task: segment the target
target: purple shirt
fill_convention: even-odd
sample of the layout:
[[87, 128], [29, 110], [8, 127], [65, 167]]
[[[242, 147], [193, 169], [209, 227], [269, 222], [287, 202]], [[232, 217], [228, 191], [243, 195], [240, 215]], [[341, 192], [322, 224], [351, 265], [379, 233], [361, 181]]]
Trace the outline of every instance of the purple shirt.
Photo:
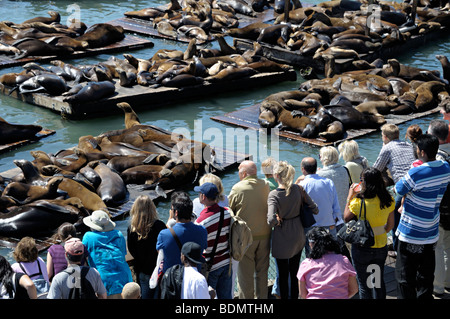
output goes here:
[[53, 276], [66, 269], [68, 264], [68, 263], [65, 257], [65, 251], [63, 246], [59, 244], [54, 244], [48, 249], [48, 253], [50, 254], [52, 258], [53, 268]]

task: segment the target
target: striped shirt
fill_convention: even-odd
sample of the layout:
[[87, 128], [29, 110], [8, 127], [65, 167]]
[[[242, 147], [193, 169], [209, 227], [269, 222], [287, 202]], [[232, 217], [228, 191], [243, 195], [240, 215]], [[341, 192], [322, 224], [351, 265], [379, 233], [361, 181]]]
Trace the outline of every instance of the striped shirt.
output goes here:
[[417, 167], [411, 168], [403, 178], [395, 184], [395, 188], [396, 192], [401, 195], [406, 195], [403, 212], [397, 229], [396, 234], [401, 241], [414, 244], [429, 244], [434, 243], [438, 240], [439, 234], [439, 221], [440, 217], [439, 210], [439, 205], [450, 179], [450, 164], [437, 160], [435, 161], [427, 162]]
[[416, 159], [414, 154], [414, 150], [411, 144], [397, 140], [393, 140], [383, 146], [373, 166], [373, 167], [378, 169], [382, 171], [386, 168], [388, 168], [390, 172], [395, 183], [397, 183], [407, 172], [411, 165]]
[[[204, 252], [205, 259], [209, 262], [210, 258], [209, 254], [211, 253], [216, 239], [220, 218], [220, 207], [217, 203], [213, 205], [205, 208], [201, 212], [195, 223], [206, 228], [207, 232], [207, 247]], [[216, 251], [214, 257], [211, 271], [218, 269], [230, 263], [229, 240], [229, 236], [231, 217], [228, 209], [225, 207], [224, 214], [224, 218]]]

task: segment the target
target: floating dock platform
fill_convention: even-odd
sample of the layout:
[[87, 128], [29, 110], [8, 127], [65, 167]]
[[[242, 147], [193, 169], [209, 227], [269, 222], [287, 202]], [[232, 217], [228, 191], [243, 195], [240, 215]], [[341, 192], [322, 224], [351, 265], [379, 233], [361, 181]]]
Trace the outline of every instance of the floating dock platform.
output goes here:
[[2, 145], [0, 145], [0, 154], [3, 153], [7, 152], [22, 146], [32, 143], [36, 142], [41, 139], [50, 135], [52, 135], [56, 133], [56, 131], [44, 128], [44, 129], [37, 133], [35, 138], [34, 139], [24, 140]]
[[[211, 119], [222, 123], [240, 127], [247, 129], [253, 129], [258, 130], [262, 129], [258, 123], [259, 109], [260, 104], [256, 104], [251, 106], [218, 116], [211, 117]], [[329, 142], [322, 138], [311, 139], [302, 137], [300, 133], [294, 131], [282, 130], [278, 131], [278, 135], [285, 138], [302, 142], [320, 147], [325, 146], [335, 146], [343, 141], [358, 138], [372, 133], [378, 131], [377, 129], [351, 129], [346, 131], [343, 139], [333, 142]], [[396, 115], [390, 114], [384, 116], [387, 123], [398, 125], [417, 118], [425, 117], [425, 116], [439, 112], [439, 106], [431, 110], [419, 113], [415, 113], [408, 115]]]
[[104, 47], [84, 50], [85, 51], [76, 51], [69, 55], [59, 56], [37, 56], [27, 57], [19, 59], [14, 59], [9, 56], [5, 55], [0, 55], [0, 69], [5, 68], [23, 65], [30, 62], [38, 62], [43, 63], [51, 61], [57, 59], [73, 59], [80, 58], [102, 54], [124, 51], [125, 50], [133, 50], [145, 48], [150, 48], [154, 46], [154, 43], [148, 39], [143, 38], [131, 35], [126, 35], [124, 39], [122, 40]]
[[[9, 96], [30, 104], [40, 106], [51, 110], [72, 119], [82, 119], [110, 115], [114, 112], [120, 113], [120, 110], [115, 106], [120, 102], [126, 102], [132, 105], [136, 109], [147, 109], [169, 104], [174, 102], [217, 94], [273, 84], [285, 81], [296, 81], [297, 75], [296, 70], [292, 69], [286, 72], [259, 73], [252, 76], [233, 80], [212, 83], [206, 82], [204, 84], [180, 88], [165, 87], [151, 88], [139, 85], [135, 85], [132, 87], [123, 87], [116, 81], [116, 91], [114, 96], [100, 100], [79, 104], [70, 104], [62, 100], [63, 96], [53, 96], [43, 93], [35, 93], [21, 94], [16, 90]], [[5, 95], [9, 95], [13, 88], [0, 84], [0, 92]]]

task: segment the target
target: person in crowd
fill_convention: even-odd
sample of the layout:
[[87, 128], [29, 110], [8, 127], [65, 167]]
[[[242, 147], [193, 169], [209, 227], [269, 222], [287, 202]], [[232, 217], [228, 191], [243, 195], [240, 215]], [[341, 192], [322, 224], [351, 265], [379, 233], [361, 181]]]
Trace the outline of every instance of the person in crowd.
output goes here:
[[[335, 237], [337, 233], [335, 225], [342, 222], [342, 214], [340, 208], [336, 189], [331, 179], [320, 177], [317, 173], [317, 160], [311, 157], [304, 157], [301, 162], [301, 168], [303, 176], [301, 176], [297, 179], [296, 183], [301, 185], [307, 193], [317, 205], [319, 209], [319, 213], [314, 216], [316, 223], [312, 226], [320, 226], [328, 228]], [[309, 253], [309, 247], [307, 247], [306, 252]]]
[[[413, 146], [407, 142], [399, 140], [399, 129], [397, 125], [393, 124], [386, 124], [381, 127], [381, 133], [383, 145], [377, 158], [373, 166], [382, 172], [387, 168], [392, 176], [393, 182], [395, 184], [403, 177], [416, 159]], [[400, 217], [399, 209], [402, 204], [402, 196], [396, 194], [394, 198], [395, 199], [394, 220], [394, 227], [392, 231], [393, 251], [388, 253], [392, 257], [396, 257], [397, 241], [396, 230], [399, 223]]]
[[264, 175], [264, 180], [268, 182], [271, 191], [278, 187], [278, 185], [273, 175], [273, 168], [277, 161], [272, 157], [267, 157], [261, 164], [262, 171]]
[[[173, 227], [177, 222], [174, 214], [174, 210], [170, 208], [169, 213], [169, 217], [166, 224], [166, 227], [169, 228]], [[171, 196], [171, 203], [173, 203], [179, 195], [183, 195], [183, 192], [173, 192]], [[195, 222], [197, 216], [193, 211], [190, 218], [192, 222]]]
[[30, 278], [35, 284], [37, 291], [38, 298], [45, 298], [46, 295], [50, 287], [50, 283], [45, 262], [42, 258], [38, 256], [38, 250], [35, 241], [32, 237], [25, 236], [18, 243], [13, 253], [13, 257], [17, 261], [11, 266], [15, 273], [23, 273], [29, 276]]
[[[84, 259], [85, 247], [80, 239], [73, 237], [64, 242], [65, 257], [68, 264], [68, 267], [54, 276], [47, 299], [70, 299], [75, 297], [71, 295], [71, 289], [80, 289], [79, 295], [83, 293], [86, 298], [93, 299], [107, 299], [107, 292], [100, 275], [97, 269], [90, 267], [81, 265]], [[90, 284], [96, 296], [89, 296], [87, 292], [82, 292], [81, 291], [81, 283], [82, 269], [86, 268], [85, 278]], [[80, 287], [76, 287], [79, 283]]]
[[201, 246], [203, 250], [207, 248], [207, 231], [202, 225], [197, 225], [191, 220], [192, 216], [193, 206], [192, 201], [186, 192], [179, 192], [174, 196], [172, 196], [171, 207], [172, 213], [175, 218], [176, 222], [172, 227], [161, 231], [158, 236], [156, 246], [156, 250], [163, 250], [163, 266], [162, 273], [172, 266], [177, 264], [181, 264], [180, 255], [180, 251], [183, 244], [189, 241], [195, 242]]
[[47, 267], [47, 272], [49, 277], [50, 283], [56, 274], [62, 271], [67, 268], [67, 261], [65, 257], [64, 242], [68, 239], [72, 237], [76, 237], [76, 229], [74, 225], [70, 223], [63, 223], [58, 229], [56, 233], [52, 236], [52, 240], [57, 243], [50, 246], [47, 253], [47, 257], [46, 261]]
[[[410, 141], [410, 142], [413, 147], [414, 148], [418, 137], [423, 134], [422, 130], [418, 124], [413, 124], [408, 127], [405, 135], [405, 139]], [[414, 167], [421, 165], [423, 163], [418, 159], [416, 159], [412, 164], [413, 168]]]
[[29, 277], [29, 276], [23, 273], [15, 273], [10, 264], [4, 256], [0, 255], [0, 299], [37, 299], [37, 293], [36, 288], [33, 282]]
[[[375, 168], [368, 168], [363, 171], [361, 176], [362, 182], [361, 187], [361, 191], [357, 192], [355, 186], [350, 187], [348, 194], [347, 203], [344, 214], [344, 218], [346, 222], [359, 217], [360, 211], [362, 218], [368, 221], [374, 233], [374, 245], [370, 247], [363, 247], [357, 244], [352, 244], [351, 251], [354, 268], [356, 269], [359, 289], [359, 295], [360, 299], [386, 299], [386, 289], [384, 279], [384, 266], [387, 256], [387, 233], [394, 227], [394, 214], [395, 202], [386, 187], [380, 171]], [[368, 278], [371, 274], [367, 268], [372, 265], [378, 266], [377, 271], [380, 276], [377, 280], [378, 285], [368, 286]]]
[[95, 210], [90, 216], [83, 218], [83, 223], [91, 229], [84, 234], [82, 241], [86, 248], [88, 255], [88, 262], [89, 266], [97, 269], [106, 288], [108, 299], [120, 299], [123, 286], [127, 283], [133, 281], [131, 271], [125, 258], [127, 253], [126, 241], [123, 235], [119, 230], [115, 229], [115, 223], [110, 218], [109, 214], [101, 210]]
[[[439, 238], [436, 244], [435, 251], [436, 263], [434, 275], [433, 289], [433, 293], [438, 296], [443, 295], [446, 287], [450, 287], [450, 189], [446, 189], [439, 207], [440, 216], [439, 229]], [[446, 144], [447, 137], [449, 132], [449, 128], [446, 122], [442, 120], [433, 120], [429, 122], [428, 133], [437, 137], [439, 142], [439, 148], [435, 159], [450, 163], [450, 155], [445, 150], [441, 149], [442, 145]]]
[[305, 244], [305, 233], [299, 215], [304, 204], [307, 205], [315, 213], [319, 212], [317, 206], [313, 201], [299, 185], [294, 184], [295, 169], [291, 165], [284, 161], [280, 161], [274, 165], [274, 177], [278, 185], [277, 189], [270, 191], [268, 198], [268, 209], [267, 222], [273, 228], [272, 239], [272, 256], [275, 258], [278, 272], [281, 299], [288, 299], [289, 295], [294, 299], [298, 299], [299, 288], [298, 287], [298, 282], [295, 278], [299, 267], [302, 251]]
[[402, 196], [406, 195], [402, 215], [396, 232], [399, 241], [397, 249], [397, 256], [395, 270], [398, 288], [398, 299], [432, 299], [434, 274], [436, 261], [434, 247], [439, 238], [439, 206], [444, 193], [450, 180], [450, 164], [436, 159], [439, 146], [438, 138], [429, 134], [425, 134], [417, 138], [416, 152], [418, 159], [422, 160], [423, 164], [412, 168], [395, 184], [395, 191]]
[[[219, 206], [219, 190], [215, 184], [207, 182], [200, 186], [196, 186], [193, 190], [199, 193], [200, 203], [205, 206], [195, 223], [202, 226], [207, 230], [208, 236], [208, 245], [204, 253], [207, 262], [211, 267], [207, 280], [209, 286], [215, 289], [218, 299], [232, 299], [232, 275], [230, 271], [230, 250], [229, 243], [231, 216], [228, 209]], [[223, 212], [222, 225], [219, 223]], [[217, 245], [214, 253], [213, 254], [214, 245]], [[218, 238], [217, 244], [215, 239]]]
[[123, 300], [124, 299], [141, 299], [141, 288], [139, 284], [135, 282], [129, 282], [124, 286], [121, 295]]
[[253, 243], [247, 250], [242, 260], [239, 262], [238, 269], [239, 299], [251, 299], [255, 298], [262, 299], [267, 299], [267, 290], [268, 272], [270, 257], [270, 241], [271, 229], [267, 222], [267, 200], [270, 188], [267, 182], [257, 177], [257, 169], [256, 165], [253, 161], [245, 160], [239, 166], [239, 177], [240, 181], [233, 186], [228, 197], [231, 209], [234, 213], [245, 221], [251, 230], [253, 238]]
[[310, 256], [302, 261], [298, 270], [297, 277], [299, 283], [301, 299], [351, 299], [358, 291], [358, 286], [356, 278], [356, 271], [346, 256], [340, 254], [340, 249], [335, 237], [331, 235], [328, 229], [323, 227], [313, 227], [306, 234], [310, 248]]
[[355, 183], [359, 183], [361, 173], [365, 168], [369, 167], [368, 161], [365, 157], [360, 155], [359, 151], [359, 147], [358, 143], [354, 140], [347, 140], [339, 144], [338, 148], [340, 155], [345, 162], [345, 166], [348, 170], [350, 174], [350, 182], [351, 184]]
[[[330, 179], [333, 183], [335, 187], [337, 194], [340, 208], [342, 215], [344, 211], [349, 188], [352, 183], [350, 178], [350, 174], [346, 167], [338, 163], [339, 158], [339, 154], [336, 148], [332, 146], [325, 146], [320, 149], [319, 158], [323, 166], [322, 169], [318, 170], [317, 173], [318, 176]], [[340, 223], [336, 224], [337, 231], [343, 226], [343, 216], [341, 216]]]
[[166, 225], [160, 219], [154, 203], [150, 197], [146, 195], [139, 195], [136, 199], [131, 208], [130, 213], [130, 224], [127, 230], [127, 244], [129, 253], [134, 259], [134, 268], [138, 284], [142, 287], [142, 299], [153, 299], [157, 298], [158, 294], [157, 288], [153, 289], [149, 289], [149, 281], [156, 264], [158, 253], [156, 249], [157, 238], [161, 230], [166, 229]]
[[[218, 195], [218, 201], [219, 199], [218, 205], [222, 207], [227, 207], [229, 206], [228, 197], [224, 194], [224, 190], [223, 185], [221, 180], [217, 175], [210, 173], [209, 173], [202, 176], [199, 181], [199, 186], [207, 182], [213, 183], [217, 187], [219, 192]], [[193, 200], [193, 211], [197, 219], [200, 214], [200, 213], [205, 207], [204, 205], [200, 203], [200, 199], [201, 198], [197, 197]]]
[[[441, 107], [440, 112], [443, 116], [443, 120], [448, 121], [450, 121], [450, 108], [449, 103], [446, 103]], [[446, 144], [450, 143], [450, 134], [446, 137], [445, 143]], [[450, 132], [450, 123], [448, 126]]]

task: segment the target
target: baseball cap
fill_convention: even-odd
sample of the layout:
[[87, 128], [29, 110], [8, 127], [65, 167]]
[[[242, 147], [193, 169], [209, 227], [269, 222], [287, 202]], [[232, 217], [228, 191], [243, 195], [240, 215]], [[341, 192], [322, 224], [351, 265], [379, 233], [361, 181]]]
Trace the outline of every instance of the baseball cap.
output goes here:
[[200, 245], [194, 242], [186, 242], [182, 247], [181, 252], [188, 260], [194, 263], [199, 264], [205, 263], [206, 261], [202, 255], [202, 249]]
[[194, 187], [194, 191], [204, 194], [207, 198], [214, 199], [216, 198], [219, 192], [217, 186], [214, 184], [210, 182], [208, 182], [198, 186]]
[[84, 245], [80, 239], [78, 238], [70, 238], [65, 242], [64, 247], [66, 254], [70, 257], [82, 256], [84, 253]]

